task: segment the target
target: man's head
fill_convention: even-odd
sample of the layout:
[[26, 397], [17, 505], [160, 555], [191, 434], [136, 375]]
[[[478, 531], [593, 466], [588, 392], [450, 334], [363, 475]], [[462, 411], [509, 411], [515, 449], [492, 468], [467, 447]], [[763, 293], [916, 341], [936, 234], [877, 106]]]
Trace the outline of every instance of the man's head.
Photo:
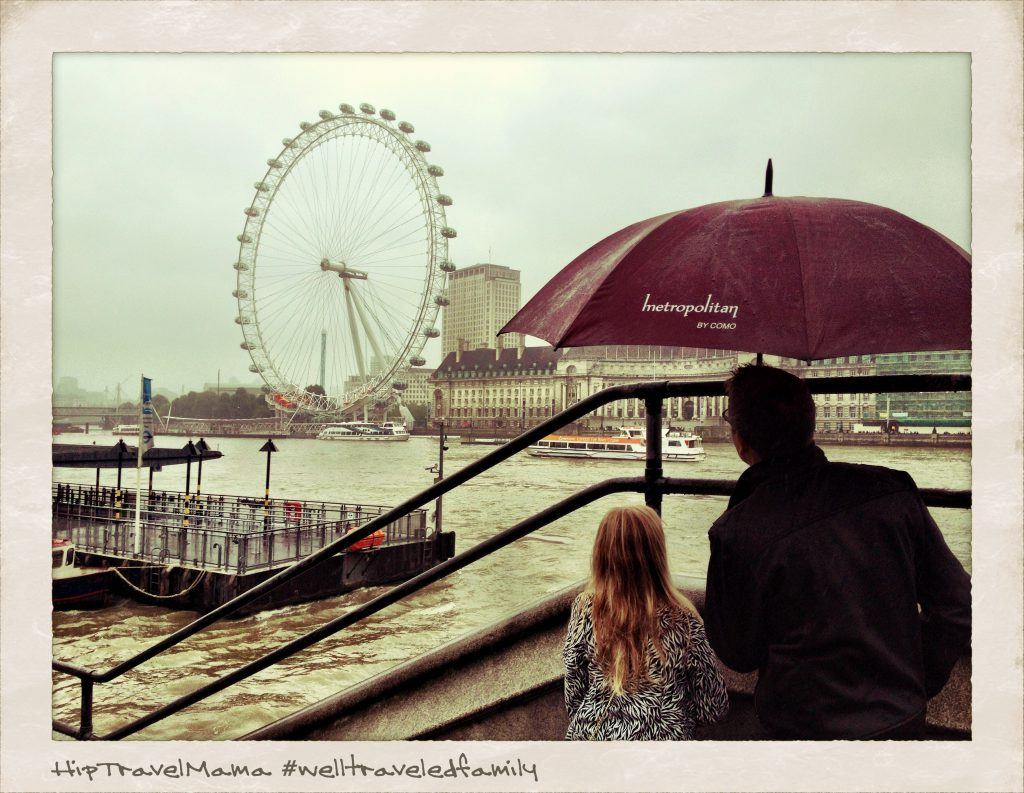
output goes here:
[[803, 380], [783, 370], [763, 365], [747, 365], [737, 368], [726, 384], [726, 392], [729, 398], [727, 419], [733, 431], [733, 439], [739, 454], [744, 461], [751, 463], [798, 451], [812, 443], [815, 421], [815, 406], [809, 390]]

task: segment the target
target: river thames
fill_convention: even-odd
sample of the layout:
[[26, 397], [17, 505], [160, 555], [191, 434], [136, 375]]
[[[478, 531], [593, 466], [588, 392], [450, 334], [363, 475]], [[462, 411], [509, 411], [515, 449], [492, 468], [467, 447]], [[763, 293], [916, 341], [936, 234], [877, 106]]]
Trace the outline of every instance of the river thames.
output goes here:
[[[283, 662], [133, 736], [139, 740], [232, 739], [505, 616], [536, 599], [586, 578], [592, 541], [601, 515], [611, 506], [642, 502], [642, 495], [615, 496], [574, 513]], [[384, 591], [370, 588], [307, 604], [290, 606], [218, 623], [95, 692], [95, 730], [100, 735], [234, 669]], [[429, 485], [433, 475], [425, 469], [437, 461], [437, 438], [414, 437], [407, 443], [354, 444], [295, 439], [274, 440], [280, 451], [272, 460], [271, 496], [392, 506]], [[444, 529], [455, 531], [457, 553], [588, 485], [613, 476], [642, 476], [643, 462], [571, 461], [533, 458], [522, 453], [444, 497]], [[96, 669], [107, 669], [196, 618], [197, 614], [125, 602], [103, 610], [54, 612], [54, 658]], [[970, 449], [824, 446], [831, 460], [877, 464], [909, 471], [920, 487], [967, 489], [972, 485]], [[673, 572], [704, 576], [708, 557], [707, 529], [727, 505], [724, 497], [667, 496], [664, 507], [670, 561]], [[202, 492], [262, 497], [265, 462], [260, 439], [213, 439], [208, 442], [225, 457], [204, 464]], [[729, 444], [707, 444], [705, 462], [666, 464], [666, 475], [735, 480], [745, 467]], [[971, 512], [964, 510], [931, 510], [955, 555], [971, 570]], [[78, 680], [54, 675], [54, 717], [75, 724], [78, 719]], [[494, 448], [461, 444], [451, 438], [444, 465], [448, 475]], [[154, 475], [155, 489], [184, 490], [185, 466], [173, 466]], [[57, 469], [54, 481], [95, 483], [94, 469]], [[112, 446], [114, 436], [97, 432], [68, 441]], [[112, 487], [117, 472], [102, 471], [101, 484]], [[122, 485], [134, 488], [135, 470], [124, 471]], [[158, 438], [158, 446], [174, 446], [185, 439]]]

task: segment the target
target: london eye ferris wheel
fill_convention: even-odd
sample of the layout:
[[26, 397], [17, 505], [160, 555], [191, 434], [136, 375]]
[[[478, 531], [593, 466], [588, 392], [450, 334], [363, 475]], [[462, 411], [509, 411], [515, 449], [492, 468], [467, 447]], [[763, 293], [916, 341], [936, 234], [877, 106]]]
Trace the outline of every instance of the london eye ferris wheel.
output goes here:
[[344, 413], [389, 399], [406, 388], [400, 372], [426, 363], [422, 353], [428, 339], [438, 337], [437, 318], [445, 299], [445, 276], [456, 268], [448, 259], [448, 240], [457, 235], [446, 223], [445, 210], [453, 201], [437, 187], [444, 169], [425, 160], [431, 145], [413, 138], [414, 126], [387, 110], [364, 103], [357, 109], [343, 102], [336, 113], [322, 109], [317, 122], [302, 122], [298, 136], [283, 139], [281, 153], [267, 161], [267, 168], [247, 209], [236, 262], [238, 314], [235, 319], [244, 333], [241, 345], [253, 359], [249, 370], [263, 377], [270, 402], [320, 415]]

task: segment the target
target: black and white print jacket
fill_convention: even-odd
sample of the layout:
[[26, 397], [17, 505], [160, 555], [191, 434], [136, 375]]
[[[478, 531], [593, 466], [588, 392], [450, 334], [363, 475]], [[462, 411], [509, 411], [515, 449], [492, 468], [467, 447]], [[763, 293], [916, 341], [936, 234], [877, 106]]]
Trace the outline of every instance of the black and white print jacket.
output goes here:
[[665, 651], [665, 661], [659, 658], [651, 642], [648, 647], [648, 680], [642, 682], [636, 691], [614, 696], [597, 663], [591, 609], [591, 596], [584, 591], [573, 602], [563, 656], [565, 667], [565, 698], [569, 719], [566, 740], [690, 740], [697, 724], [715, 722], [728, 711], [728, 698], [724, 682], [716, 666], [715, 657], [708, 644], [700, 618], [676, 609], [664, 608], [660, 616], [661, 637]]

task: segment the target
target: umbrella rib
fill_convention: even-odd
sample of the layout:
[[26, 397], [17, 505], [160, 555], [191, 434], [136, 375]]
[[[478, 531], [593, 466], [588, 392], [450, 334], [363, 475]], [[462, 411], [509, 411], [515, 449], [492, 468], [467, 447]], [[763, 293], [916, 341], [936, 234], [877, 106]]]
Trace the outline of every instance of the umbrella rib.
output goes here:
[[788, 205], [782, 202], [781, 207], [785, 216], [790, 234], [796, 254], [800, 275], [801, 297], [801, 307], [803, 315], [803, 328], [805, 340], [805, 353], [810, 356], [811, 352], [808, 334], [808, 325], [809, 319], [807, 311], [805, 271], [795, 230], [795, 226]]

